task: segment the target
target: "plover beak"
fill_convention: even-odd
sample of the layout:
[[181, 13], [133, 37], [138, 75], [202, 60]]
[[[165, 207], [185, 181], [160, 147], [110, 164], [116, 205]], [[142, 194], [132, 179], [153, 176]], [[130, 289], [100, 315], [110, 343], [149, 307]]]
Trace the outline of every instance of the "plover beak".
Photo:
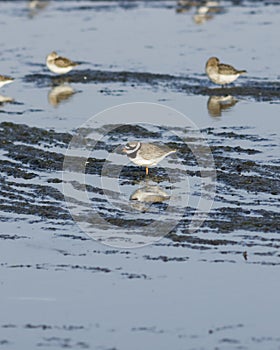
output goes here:
[[122, 148], [121, 151], [123, 153], [127, 153], [127, 152], [126, 148]]

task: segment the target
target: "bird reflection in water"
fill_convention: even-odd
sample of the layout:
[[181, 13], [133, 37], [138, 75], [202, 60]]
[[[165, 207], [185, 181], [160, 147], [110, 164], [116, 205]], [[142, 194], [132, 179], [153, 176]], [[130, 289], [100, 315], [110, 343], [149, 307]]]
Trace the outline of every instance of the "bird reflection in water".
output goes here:
[[28, 14], [29, 18], [32, 18], [47, 7], [48, 6], [50, 1], [48, 0], [29, 0], [27, 5], [28, 5], [29, 12]]
[[143, 212], [148, 210], [151, 204], [156, 203], [161, 203], [170, 199], [170, 197], [161, 187], [154, 185], [150, 185], [146, 184], [146, 185], [142, 187], [137, 189], [136, 191], [131, 194], [130, 199], [133, 202], [132, 205], [133, 208]]
[[68, 100], [75, 94], [75, 90], [68, 84], [63, 84], [56, 86], [52, 87], [48, 94], [48, 100], [51, 105], [55, 107], [56, 107], [62, 102], [64, 102]]
[[219, 0], [214, 1], [214, 0], [205, 1], [201, 0], [178, 0], [177, 2], [176, 11], [177, 13], [181, 13], [188, 12], [193, 8], [195, 9], [195, 12], [193, 16], [193, 19], [196, 24], [201, 24], [207, 21], [208, 20], [212, 19], [215, 14], [221, 13], [225, 12], [224, 8], [221, 5]]
[[202, 24], [209, 20], [213, 18], [215, 14], [222, 13], [224, 12], [224, 8], [219, 4], [219, 1], [204, 1], [206, 2], [201, 2], [201, 5], [197, 7], [196, 13], [193, 17], [194, 22], [197, 24]]
[[0, 106], [4, 105], [6, 103], [10, 103], [14, 101], [14, 99], [10, 97], [6, 96], [0, 95]]
[[231, 109], [238, 101], [236, 98], [230, 95], [225, 95], [227, 96], [210, 96], [207, 102], [207, 106], [209, 115], [213, 117], [218, 117], [222, 115], [222, 111], [229, 109]]
[[181, 13], [190, 11], [191, 8], [197, 3], [196, 1], [184, 0], [178, 0], [177, 2], [176, 11], [177, 13]]

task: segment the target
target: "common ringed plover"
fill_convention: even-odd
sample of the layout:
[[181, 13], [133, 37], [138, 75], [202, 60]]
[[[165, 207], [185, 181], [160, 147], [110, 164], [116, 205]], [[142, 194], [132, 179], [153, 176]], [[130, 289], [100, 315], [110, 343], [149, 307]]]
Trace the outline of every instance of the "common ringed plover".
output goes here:
[[219, 59], [215, 57], [210, 57], [207, 62], [205, 69], [208, 76], [210, 80], [216, 84], [225, 85], [225, 84], [229, 84], [234, 81], [242, 74], [247, 73], [247, 71], [245, 70], [238, 70], [233, 67], [233, 66], [226, 64], [220, 63]]
[[46, 64], [50, 71], [51, 71], [57, 74], [65, 74], [71, 71], [75, 66], [79, 65], [79, 63], [74, 62], [67, 58], [59, 56], [54, 50], [53, 52], [52, 52], [48, 55], [46, 60]]
[[7, 84], [12, 83], [14, 80], [15, 79], [7, 76], [0, 75], [0, 88]]
[[132, 142], [128, 142], [122, 150], [123, 153], [126, 153], [130, 160], [137, 165], [146, 167], [146, 175], [148, 175], [149, 167], [156, 165], [163, 159], [170, 154], [177, 151], [166, 146], [162, 146], [149, 143], [143, 143], [136, 141]]

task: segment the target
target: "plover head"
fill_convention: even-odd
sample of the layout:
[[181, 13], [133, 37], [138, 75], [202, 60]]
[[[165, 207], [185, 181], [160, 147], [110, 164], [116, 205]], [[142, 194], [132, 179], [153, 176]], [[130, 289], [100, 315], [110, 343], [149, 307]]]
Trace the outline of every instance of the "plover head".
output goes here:
[[136, 152], [140, 149], [141, 145], [141, 143], [136, 141], [132, 141], [134, 142], [128, 142], [122, 150], [122, 152], [127, 154], [128, 155], [132, 154]]
[[216, 57], [213, 57], [209, 58], [206, 64], [206, 67], [216, 67], [220, 62], [218, 58]]
[[57, 58], [58, 57], [59, 57], [57, 53], [55, 51], [51, 52], [47, 57], [47, 60], [52, 60]]

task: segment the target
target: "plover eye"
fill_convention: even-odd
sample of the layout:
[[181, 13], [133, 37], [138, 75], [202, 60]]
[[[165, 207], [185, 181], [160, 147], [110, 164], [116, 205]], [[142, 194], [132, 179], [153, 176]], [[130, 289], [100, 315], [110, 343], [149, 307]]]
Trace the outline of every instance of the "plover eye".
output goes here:
[[130, 143], [126, 144], [125, 148], [129, 150], [131, 150], [135, 148], [135, 145], [133, 144], [128, 144]]

